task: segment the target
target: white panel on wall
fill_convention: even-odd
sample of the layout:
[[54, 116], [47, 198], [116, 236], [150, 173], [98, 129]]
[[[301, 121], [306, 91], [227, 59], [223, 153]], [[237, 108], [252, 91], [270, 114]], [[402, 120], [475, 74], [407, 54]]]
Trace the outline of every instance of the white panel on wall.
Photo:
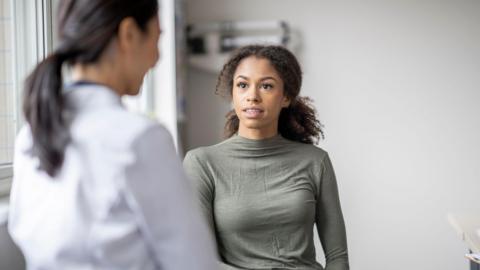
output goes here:
[[178, 135], [177, 122], [176, 89], [175, 56], [175, 11], [174, 0], [160, 0], [160, 25], [162, 30], [162, 34], [160, 40], [160, 60], [153, 72], [154, 82], [153, 82], [155, 90], [154, 95], [155, 116], [170, 132], [177, 146]]

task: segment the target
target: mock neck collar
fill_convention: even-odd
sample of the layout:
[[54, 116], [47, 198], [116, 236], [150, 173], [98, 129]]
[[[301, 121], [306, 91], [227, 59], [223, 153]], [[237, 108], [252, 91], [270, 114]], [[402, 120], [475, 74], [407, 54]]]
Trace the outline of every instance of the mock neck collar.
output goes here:
[[250, 148], [266, 148], [275, 147], [283, 144], [288, 141], [279, 134], [277, 134], [274, 136], [268, 138], [260, 139], [251, 139], [235, 134], [229, 140], [233, 143]]

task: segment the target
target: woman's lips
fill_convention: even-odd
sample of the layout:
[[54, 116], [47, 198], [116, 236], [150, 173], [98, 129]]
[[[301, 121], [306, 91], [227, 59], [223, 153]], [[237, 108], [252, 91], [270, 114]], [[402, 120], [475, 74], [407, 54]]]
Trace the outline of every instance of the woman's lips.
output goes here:
[[253, 119], [261, 117], [264, 111], [262, 109], [256, 108], [248, 108], [243, 110], [244, 114], [246, 117], [247, 118]]

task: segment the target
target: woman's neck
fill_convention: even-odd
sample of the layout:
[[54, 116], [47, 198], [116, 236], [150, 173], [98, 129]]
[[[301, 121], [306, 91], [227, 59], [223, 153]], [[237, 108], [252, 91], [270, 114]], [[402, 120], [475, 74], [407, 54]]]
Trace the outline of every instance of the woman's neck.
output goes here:
[[77, 64], [72, 67], [72, 81], [87, 81], [104, 85], [112, 89], [116, 93], [120, 96], [125, 94], [125, 87], [120, 79], [123, 78], [116, 73], [116, 69], [107, 64], [103, 63], [96, 63], [87, 65], [81, 64]]
[[275, 127], [265, 128], [250, 128], [240, 125], [238, 131], [238, 135], [244, 138], [255, 140], [261, 140], [274, 137], [278, 134], [278, 129], [275, 125]]

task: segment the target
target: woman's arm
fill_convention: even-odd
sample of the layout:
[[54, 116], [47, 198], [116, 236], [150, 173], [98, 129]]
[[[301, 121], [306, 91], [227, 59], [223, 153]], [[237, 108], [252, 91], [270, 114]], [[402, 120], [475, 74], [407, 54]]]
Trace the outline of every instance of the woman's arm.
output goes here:
[[170, 135], [163, 127], [156, 125], [140, 136], [133, 147], [137, 161], [126, 170], [127, 194], [129, 191], [131, 204], [138, 212], [142, 232], [152, 249], [153, 254], [160, 265], [162, 269], [198, 269], [207, 270], [216, 269], [216, 253], [212, 238], [195, 204], [196, 199], [184, 174], [180, 161], [174, 148]]
[[327, 154], [323, 159], [320, 172], [320, 181], [319, 192], [317, 200], [316, 223], [319, 237], [323, 247], [326, 258], [326, 263], [325, 270], [348, 270], [349, 268], [346, 236], [345, 225], [341, 209], [336, 179], [331, 162]]
[[210, 230], [211, 234], [215, 236], [215, 228], [213, 208], [214, 191], [215, 187], [212, 178], [209, 174], [207, 170], [202, 164], [201, 160], [206, 159], [202, 155], [201, 149], [199, 149], [188, 152], [183, 162], [184, 168], [187, 175], [189, 177], [196, 192], [196, 197], [198, 197], [201, 210], [205, 219]]

